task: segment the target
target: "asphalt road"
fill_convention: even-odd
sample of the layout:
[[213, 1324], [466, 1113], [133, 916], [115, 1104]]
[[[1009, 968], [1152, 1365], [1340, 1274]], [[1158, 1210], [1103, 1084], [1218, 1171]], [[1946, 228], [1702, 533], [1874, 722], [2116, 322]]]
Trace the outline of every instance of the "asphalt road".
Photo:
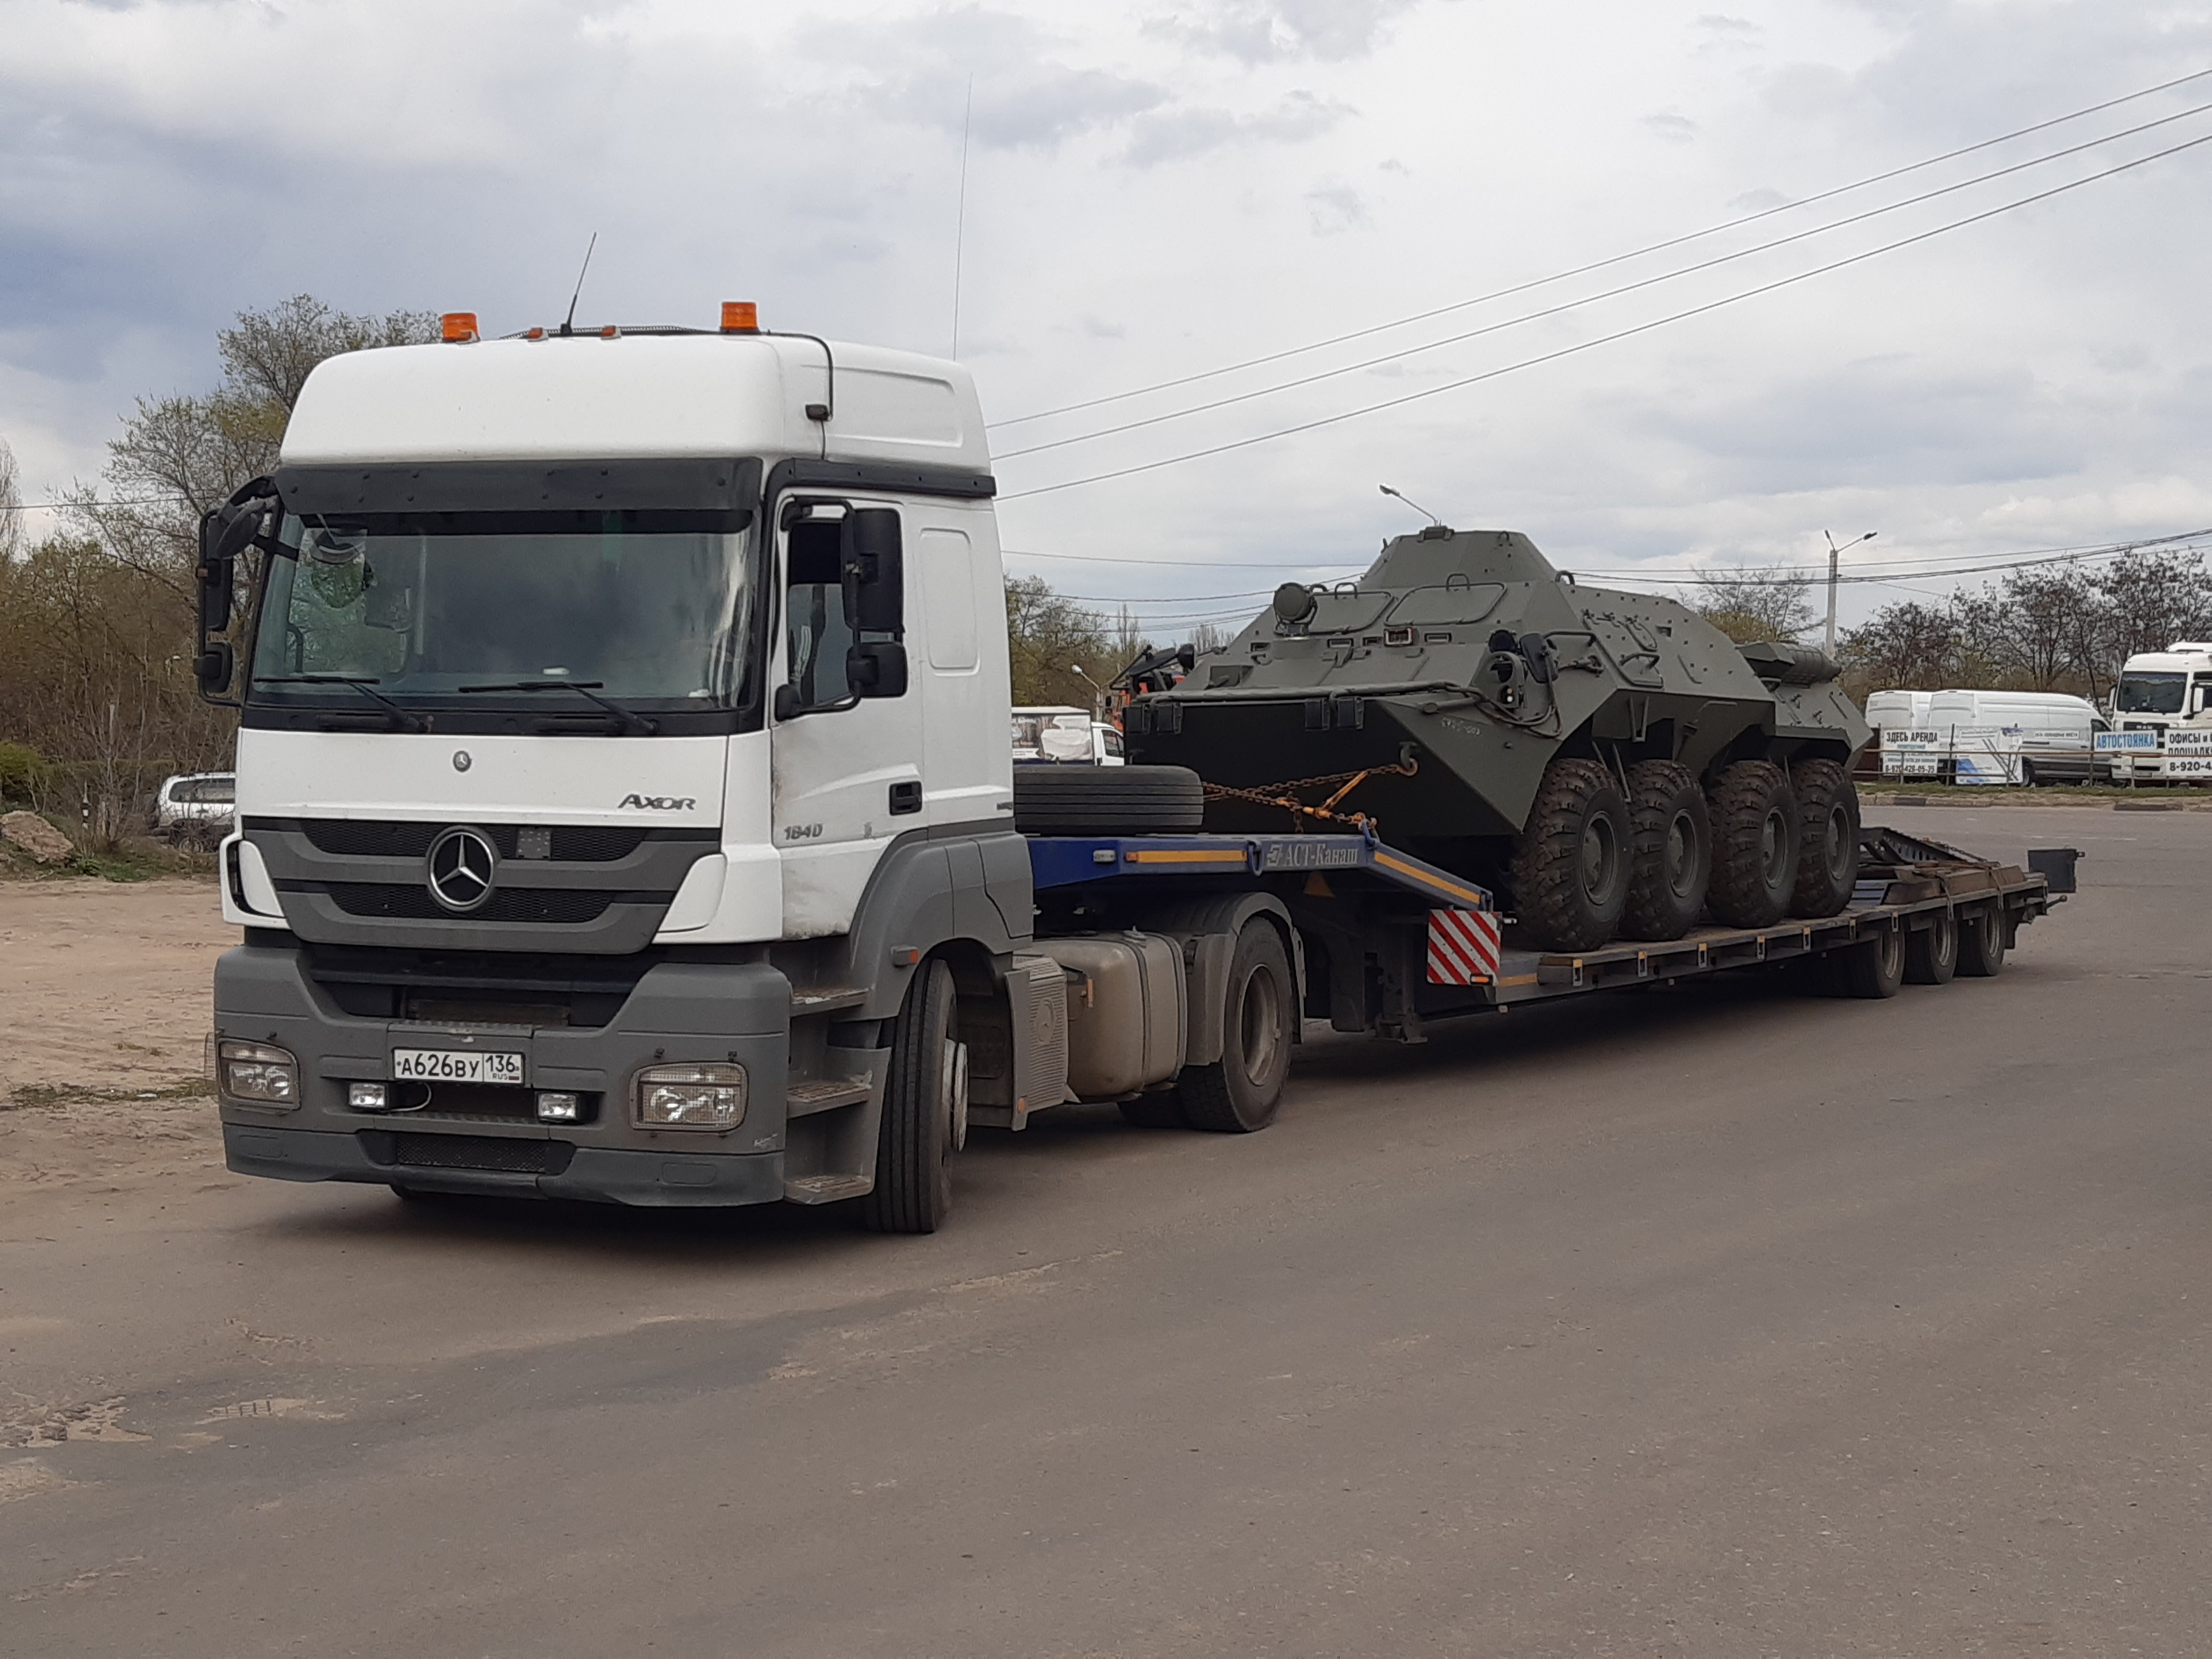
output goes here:
[[2027, 932], [2003, 975], [1870, 1003], [1798, 1000], [1760, 981], [1644, 993], [1481, 1022], [1411, 1051], [1323, 1037], [1309, 1044], [1278, 1127], [1241, 1139], [1126, 1128], [1112, 1111], [1072, 1110], [970, 1149], [951, 1229], [931, 1240], [878, 1240], [807, 1212], [668, 1217], [489, 1204], [425, 1212], [374, 1190], [234, 1182], [112, 1195], [59, 1218], [0, 1218], [0, 1326], [10, 1396], [69, 1404], [78, 1435], [1, 1452], [0, 1644], [5, 1655], [2189, 1655], [2212, 1651], [2207, 1313], [2212, 1310], [2212, 969], [2201, 945], [2212, 888], [2212, 815], [1897, 809], [1869, 815], [2008, 855], [2057, 842], [2087, 848], [2081, 896]]

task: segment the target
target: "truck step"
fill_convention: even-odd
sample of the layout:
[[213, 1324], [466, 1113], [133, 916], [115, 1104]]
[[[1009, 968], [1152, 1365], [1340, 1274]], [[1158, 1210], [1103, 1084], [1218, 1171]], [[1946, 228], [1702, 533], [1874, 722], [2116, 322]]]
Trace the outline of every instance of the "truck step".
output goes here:
[[811, 1205], [834, 1202], [865, 1195], [872, 1190], [873, 1179], [866, 1175], [848, 1174], [814, 1176], [786, 1180], [783, 1192], [787, 1201]]
[[791, 994], [791, 1012], [793, 1018], [837, 1012], [860, 1006], [870, 995], [867, 987], [814, 985], [793, 985]]
[[851, 1076], [806, 1081], [792, 1085], [786, 1090], [787, 1118], [793, 1118], [866, 1102], [872, 1092], [871, 1079], [866, 1076]]

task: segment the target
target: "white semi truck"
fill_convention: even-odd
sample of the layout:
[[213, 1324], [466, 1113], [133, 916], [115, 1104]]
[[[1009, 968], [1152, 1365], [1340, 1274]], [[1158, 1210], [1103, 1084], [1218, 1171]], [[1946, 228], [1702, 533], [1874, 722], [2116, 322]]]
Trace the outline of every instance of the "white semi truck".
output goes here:
[[1516, 949], [1487, 890], [1389, 846], [1369, 821], [1326, 833], [1206, 835], [1199, 780], [1174, 767], [1014, 767], [994, 487], [974, 385], [957, 364], [759, 329], [750, 306], [727, 306], [720, 329], [556, 330], [484, 341], [465, 313], [446, 318], [443, 343], [347, 354], [316, 368], [298, 400], [273, 477], [246, 484], [202, 526], [198, 677], [204, 694], [239, 708], [236, 831], [222, 847], [223, 914], [243, 934], [217, 966], [210, 1054], [230, 1168], [270, 1177], [665, 1206], [848, 1200], [878, 1230], [931, 1231], [951, 1201], [950, 1163], [973, 1126], [1020, 1130], [1034, 1112], [1074, 1100], [1116, 1102], [1134, 1121], [1243, 1133], [1273, 1119], [1304, 1016], [1413, 1042], [1431, 1021], [1528, 1001], [1807, 957], [1862, 996], [1998, 969], [2018, 927], [2051, 902], [2045, 878], [1883, 830], [1867, 831], [1855, 901], [1839, 915], [1560, 954]]
[[2163, 652], [2136, 653], [2127, 658], [2113, 694], [2112, 729], [2096, 737], [2100, 759], [2109, 760], [2115, 780], [2201, 784], [2212, 780], [2212, 641], [2179, 641]]

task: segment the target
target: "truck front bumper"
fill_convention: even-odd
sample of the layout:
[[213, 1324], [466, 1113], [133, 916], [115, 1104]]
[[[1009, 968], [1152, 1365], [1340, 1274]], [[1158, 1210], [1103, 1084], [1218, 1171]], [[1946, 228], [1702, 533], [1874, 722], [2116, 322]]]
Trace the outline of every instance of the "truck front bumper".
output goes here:
[[[653, 1206], [733, 1206], [778, 1201], [784, 1197], [782, 1153], [673, 1153], [661, 1151], [582, 1146], [559, 1140], [506, 1140], [489, 1149], [463, 1144], [469, 1138], [437, 1134], [442, 1146], [425, 1146], [433, 1137], [403, 1128], [330, 1131], [226, 1121], [222, 1127], [227, 1167], [237, 1173], [301, 1182], [340, 1181], [397, 1186], [415, 1190], [566, 1199]], [[411, 1161], [425, 1155], [538, 1165], [533, 1168], [490, 1169]]]

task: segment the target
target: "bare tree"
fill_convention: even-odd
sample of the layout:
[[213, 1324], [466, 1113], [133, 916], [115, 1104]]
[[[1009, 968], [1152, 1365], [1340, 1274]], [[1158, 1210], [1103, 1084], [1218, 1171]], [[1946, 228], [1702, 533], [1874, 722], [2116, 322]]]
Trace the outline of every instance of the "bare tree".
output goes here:
[[[1087, 707], [1094, 702], [1095, 688], [1107, 684], [1126, 659], [1116, 659], [1116, 642], [1101, 616], [1055, 592], [1042, 578], [1014, 578], [1006, 584], [1010, 663], [1015, 704], [1064, 703]], [[1077, 663], [1083, 665], [1084, 676], [1073, 672]]]
[[1707, 572], [1698, 578], [1698, 592], [1691, 606], [1734, 641], [1793, 641], [1811, 624], [1814, 613], [1810, 597], [1812, 580], [1781, 568], [1748, 568]]
[[1960, 659], [1957, 621], [1948, 608], [1907, 601], [1885, 606], [1865, 623], [1843, 632], [1838, 645], [1850, 690], [1863, 699], [1869, 691], [1891, 689], [1936, 690], [1955, 678]]
[[0, 564], [13, 559], [22, 542], [22, 505], [20, 490], [20, 475], [13, 452], [3, 438], [0, 440]]

